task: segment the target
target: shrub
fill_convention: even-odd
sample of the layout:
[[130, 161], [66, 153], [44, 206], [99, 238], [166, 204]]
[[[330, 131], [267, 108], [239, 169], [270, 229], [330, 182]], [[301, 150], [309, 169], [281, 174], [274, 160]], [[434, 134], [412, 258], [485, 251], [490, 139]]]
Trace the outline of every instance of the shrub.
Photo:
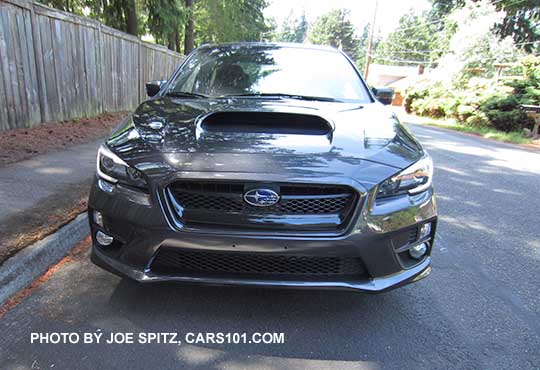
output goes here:
[[525, 127], [532, 127], [533, 122], [520, 109], [520, 104], [529, 104], [540, 105], [540, 57], [531, 56], [523, 59], [522, 64], [524, 80], [510, 82], [506, 85], [497, 85], [490, 79], [476, 77], [454, 83], [455, 86], [445, 86], [441, 83], [434, 83], [430, 85], [419, 87], [412, 87], [406, 90], [405, 104], [405, 110], [409, 113], [413, 112], [419, 115], [437, 118], [454, 118], [467, 125], [474, 126], [492, 127], [505, 132], [518, 131]]
[[426, 98], [429, 94], [429, 89], [426, 87], [422, 87], [418, 88], [413, 86], [413, 87], [409, 88], [405, 91], [404, 108], [407, 113], [411, 113], [414, 111], [413, 110], [412, 106], [415, 101], [420, 100]]
[[470, 118], [473, 117], [478, 110], [477, 108], [471, 105], [464, 104], [460, 104], [456, 107], [456, 111], [454, 117], [460, 121], [466, 121]]
[[528, 121], [527, 117], [519, 108], [520, 103], [517, 96], [511, 95], [509, 96], [493, 96], [489, 98], [481, 105], [481, 109], [488, 119], [491, 126], [498, 130], [508, 132], [521, 130]]
[[489, 125], [489, 121], [487, 117], [484, 113], [479, 111], [475, 111], [474, 113], [467, 117], [464, 121], [465, 124], [469, 126], [478, 127], [488, 127]]

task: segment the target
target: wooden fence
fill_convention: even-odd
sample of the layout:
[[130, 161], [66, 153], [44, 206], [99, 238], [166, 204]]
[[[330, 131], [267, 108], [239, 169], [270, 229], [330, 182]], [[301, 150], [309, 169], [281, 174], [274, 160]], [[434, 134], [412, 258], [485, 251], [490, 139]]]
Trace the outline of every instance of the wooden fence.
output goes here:
[[42, 122], [60, 121], [73, 118], [94, 116], [103, 112], [129, 110], [146, 98], [144, 83], [151, 80], [167, 78], [181, 61], [184, 56], [157, 45], [143, 42], [138, 38], [105, 26], [97, 21], [56, 10], [28, 0], [0, 0], [0, 131], [33, 126]]

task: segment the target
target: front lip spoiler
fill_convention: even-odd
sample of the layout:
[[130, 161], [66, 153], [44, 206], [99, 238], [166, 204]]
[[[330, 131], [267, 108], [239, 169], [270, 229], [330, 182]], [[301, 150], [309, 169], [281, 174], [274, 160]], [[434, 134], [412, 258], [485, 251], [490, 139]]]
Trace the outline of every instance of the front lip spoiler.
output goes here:
[[424, 278], [431, 272], [431, 260], [429, 256], [421, 263], [414, 267], [395, 274], [363, 281], [352, 282], [334, 281], [323, 282], [319, 281], [314, 282], [300, 281], [280, 281], [249, 279], [220, 278], [160, 275], [155, 275], [149, 272], [142, 271], [121, 263], [107, 256], [95, 247], [92, 247], [91, 260], [97, 265], [115, 274], [127, 277], [142, 283], [155, 283], [172, 282], [211, 285], [230, 285], [241, 286], [310, 289], [319, 289], [346, 290], [367, 293], [379, 293], [394, 289], [401, 286], [415, 282]]

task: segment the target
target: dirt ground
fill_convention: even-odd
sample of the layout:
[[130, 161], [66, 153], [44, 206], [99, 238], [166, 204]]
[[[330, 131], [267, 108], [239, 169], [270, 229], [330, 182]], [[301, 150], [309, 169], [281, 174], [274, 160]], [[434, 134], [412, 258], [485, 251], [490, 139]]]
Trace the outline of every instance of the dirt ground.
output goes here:
[[119, 123], [121, 119], [127, 115], [127, 112], [118, 112], [114, 113], [106, 113], [96, 117], [76, 119], [62, 122], [52, 123], [45, 123], [31, 128], [17, 129], [0, 132], [0, 166], [20, 161], [41, 154], [51, 151], [61, 150], [67, 147], [88, 142], [105, 136]]

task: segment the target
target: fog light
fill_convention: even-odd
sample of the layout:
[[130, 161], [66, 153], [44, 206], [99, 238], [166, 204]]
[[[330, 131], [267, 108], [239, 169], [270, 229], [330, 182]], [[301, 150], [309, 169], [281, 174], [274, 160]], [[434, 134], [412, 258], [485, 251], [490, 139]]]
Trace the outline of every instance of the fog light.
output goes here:
[[112, 193], [114, 189], [114, 185], [111, 184], [104, 180], [100, 179], [98, 179], [98, 187], [105, 192], [110, 193]]
[[415, 259], [421, 259], [427, 252], [428, 247], [427, 247], [426, 243], [421, 243], [410, 248], [409, 251], [410, 256]]
[[420, 239], [422, 239], [430, 235], [431, 233], [431, 223], [427, 223], [423, 225], [422, 225], [420, 229]]
[[103, 217], [101, 213], [98, 211], [94, 211], [93, 214], [93, 218], [95, 223], [100, 226], [103, 227], [104, 227]]
[[112, 243], [114, 239], [110, 236], [100, 231], [99, 230], [96, 234], [96, 239], [99, 244], [103, 246], [107, 246], [111, 244]]

